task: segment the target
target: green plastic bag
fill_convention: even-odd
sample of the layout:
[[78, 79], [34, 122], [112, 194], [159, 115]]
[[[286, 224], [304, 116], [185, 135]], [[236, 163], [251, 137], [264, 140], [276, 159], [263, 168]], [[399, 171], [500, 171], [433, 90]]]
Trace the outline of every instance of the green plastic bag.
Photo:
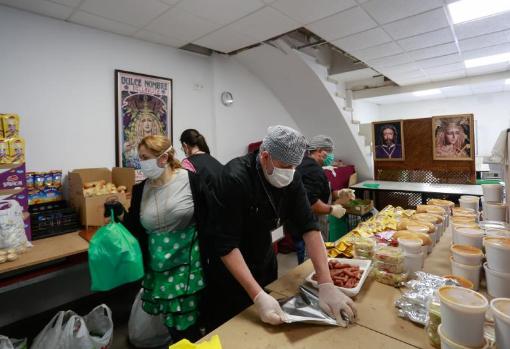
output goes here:
[[88, 252], [89, 268], [92, 282], [91, 291], [106, 291], [127, 283], [138, 280], [144, 276], [143, 260], [141, 250], [138, 242], [134, 236], [120, 223], [114, 222], [112, 211], [112, 218], [110, 223], [100, 228], [95, 234], [91, 240]]

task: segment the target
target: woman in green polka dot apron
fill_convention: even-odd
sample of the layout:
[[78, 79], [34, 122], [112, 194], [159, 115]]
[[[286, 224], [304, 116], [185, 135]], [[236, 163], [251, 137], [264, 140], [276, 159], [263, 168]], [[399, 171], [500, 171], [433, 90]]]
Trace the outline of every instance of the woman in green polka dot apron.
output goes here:
[[200, 295], [205, 286], [201, 261], [195, 214], [198, 210], [194, 197], [197, 190], [193, 175], [181, 168], [179, 163], [174, 157], [175, 153], [167, 137], [157, 136], [148, 136], [143, 139], [138, 148], [142, 172], [148, 179], [133, 187], [131, 207], [124, 221], [129, 230], [138, 238], [144, 255], [145, 275], [142, 284], [142, 309], [150, 315], [161, 315], [174, 340], [184, 337], [193, 341], [199, 338], [198, 326], [200, 319]]
[[142, 284], [144, 290], [142, 296], [144, 310], [148, 313], [153, 315], [164, 314], [166, 325], [181, 331], [196, 323], [199, 314], [197, 308], [199, 303], [198, 292], [205, 287], [203, 275], [195, 226], [184, 229], [170, 232], [154, 233], [149, 236], [149, 252], [150, 264]]

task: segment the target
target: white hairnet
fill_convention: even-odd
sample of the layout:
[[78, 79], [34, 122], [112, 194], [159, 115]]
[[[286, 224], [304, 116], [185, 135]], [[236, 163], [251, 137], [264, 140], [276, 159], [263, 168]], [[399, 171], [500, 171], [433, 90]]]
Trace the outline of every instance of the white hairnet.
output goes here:
[[283, 162], [290, 165], [297, 166], [302, 162], [306, 148], [306, 141], [305, 137], [295, 130], [286, 126], [278, 125], [268, 127], [268, 134], [263, 140], [261, 147], [265, 150], [269, 152], [272, 158]]
[[334, 145], [332, 140], [329, 136], [323, 135], [319, 135], [315, 136], [311, 139], [309, 144], [308, 147], [309, 150], [324, 149], [334, 149]]

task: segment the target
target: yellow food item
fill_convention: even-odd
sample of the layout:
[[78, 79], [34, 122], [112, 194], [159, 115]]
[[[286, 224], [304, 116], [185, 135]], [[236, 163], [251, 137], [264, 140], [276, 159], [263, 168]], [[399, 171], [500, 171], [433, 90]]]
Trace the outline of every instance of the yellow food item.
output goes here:
[[13, 261], [17, 259], [18, 257], [19, 256], [15, 253], [11, 253], [13, 254], [8, 254], [7, 257], [7, 261]]

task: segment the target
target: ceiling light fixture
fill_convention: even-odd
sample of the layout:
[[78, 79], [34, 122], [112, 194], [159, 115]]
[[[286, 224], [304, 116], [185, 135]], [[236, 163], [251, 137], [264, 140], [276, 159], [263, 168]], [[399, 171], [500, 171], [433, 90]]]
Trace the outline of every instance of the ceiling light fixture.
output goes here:
[[510, 78], [508, 79], [506, 79], [505, 82], [506, 85], [510, 85]]
[[461, 0], [449, 4], [448, 7], [453, 23], [456, 24], [489, 16], [508, 11], [510, 11], [510, 1], [506, 0], [491, 0], [487, 1], [473, 0]]
[[465, 60], [464, 63], [466, 68], [473, 68], [481, 66], [489, 65], [507, 62], [510, 62], [510, 52], [506, 52], [508, 53], [504, 53], [488, 56]]
[[439, 89], [428, 89], [430, 90], [426, 90], [416, 91], [412, 93], [415, 96], [419, 96], [419, 97], [423, 96], [427, 96], [441, 94], [441, 90]]

